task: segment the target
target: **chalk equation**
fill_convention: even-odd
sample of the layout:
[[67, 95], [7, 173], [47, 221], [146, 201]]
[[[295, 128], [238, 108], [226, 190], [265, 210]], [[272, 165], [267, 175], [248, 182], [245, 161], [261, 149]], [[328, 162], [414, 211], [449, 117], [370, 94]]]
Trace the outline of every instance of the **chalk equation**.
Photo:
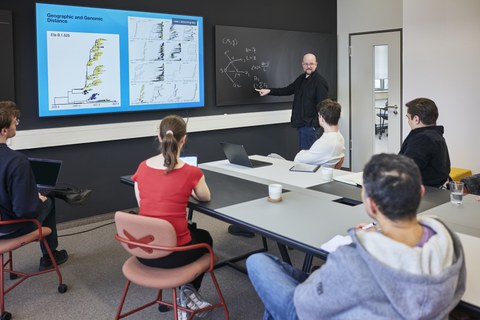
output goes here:
[[246, 85], [251, 85], [256, 89], [268, 88], [268, 84], [265, 79], [270, 66], [270, 61], [259, 61], [257, 54], [257, 50], [255, 46], [247, 47], [241, 47], [238, 39], [234, 38], [224, 37], [222, 40], [222, 46], [224, 46], [225, 50], [223, 50], [224, 59], [222, 59], [222, 65], [219, 69], [220, 74], [224, 75], [229, 81], [233, 88], [240, 88]]

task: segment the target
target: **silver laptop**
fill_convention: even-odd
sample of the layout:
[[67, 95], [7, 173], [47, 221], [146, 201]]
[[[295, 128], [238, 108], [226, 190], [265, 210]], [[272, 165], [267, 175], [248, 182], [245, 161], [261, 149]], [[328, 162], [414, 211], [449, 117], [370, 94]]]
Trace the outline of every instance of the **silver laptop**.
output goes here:
[[230, 163], [239, 165], [253, 168], [265, 166], [272, 165], [272, 163], [268, 162], [251, 159], [249, 158], [247, 153], [243, 145], [233, 144], [232, 143], [220, 142], [225, 155]]
[[29, 160], [33, 173], [35, 177], [37, 187], [39, 194], [46, 195], [54, 189], [57, 183], [62, 163], [62, 160], [43, 159], [37, 158], [29, 158]]
[[195, 154], [182, 154], [181, 156], [180, 154], [180, 159], [186, 163], [192, 166], [198, 167], [198, 156]]

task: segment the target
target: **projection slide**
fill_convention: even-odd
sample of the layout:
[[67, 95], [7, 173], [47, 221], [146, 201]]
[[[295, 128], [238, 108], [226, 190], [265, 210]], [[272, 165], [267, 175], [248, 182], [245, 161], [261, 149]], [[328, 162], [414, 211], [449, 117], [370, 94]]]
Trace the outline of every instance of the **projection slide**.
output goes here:
[[155, 13], [56, 5], [37, 3], [37, 50], [39, 105], [39, 115], [43, 117], [117, 112], [204, 107], [203, 22], [202, 17], [183, 16]]

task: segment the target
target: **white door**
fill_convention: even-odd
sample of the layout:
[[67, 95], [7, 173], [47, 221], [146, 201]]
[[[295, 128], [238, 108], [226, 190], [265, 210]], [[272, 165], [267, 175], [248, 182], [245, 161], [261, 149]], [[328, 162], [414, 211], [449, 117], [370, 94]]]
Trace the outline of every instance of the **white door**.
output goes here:
[[361, 171], [372, 155], [383, 152], [390, 153], [398, 153], [402, 142], [402, 98], [401, 69], [401, 30], [356, 34], [350, 34], [350, 147], [351, 170], [356, 172]]

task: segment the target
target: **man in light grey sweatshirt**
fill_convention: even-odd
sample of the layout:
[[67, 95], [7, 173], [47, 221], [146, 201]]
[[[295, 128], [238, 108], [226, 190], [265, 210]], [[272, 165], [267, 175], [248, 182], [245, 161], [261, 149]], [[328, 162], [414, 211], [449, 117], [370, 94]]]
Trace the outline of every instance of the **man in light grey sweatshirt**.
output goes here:
[[364, 168], [362, 197], [368, 215], [377, 222], [377, 228], [365, 229], [366, 224], [361, 224], [348, 231], [352, 239], [351, 244], [340, 247], [329, 255], [326, 263], [309, 276], [269, 254], [255, 254], [246, 261], [250, 279], [265, 306], [264, 319], [445, 319], [460, 300], [465, 290], [466, 274], [463, 250], [459, 238], [440, 221], [431, 217], [417, 217], [416, 212], [424, 191], [419, 170], [412, 160], [402, 155], [380, 154], [374, 156]]

